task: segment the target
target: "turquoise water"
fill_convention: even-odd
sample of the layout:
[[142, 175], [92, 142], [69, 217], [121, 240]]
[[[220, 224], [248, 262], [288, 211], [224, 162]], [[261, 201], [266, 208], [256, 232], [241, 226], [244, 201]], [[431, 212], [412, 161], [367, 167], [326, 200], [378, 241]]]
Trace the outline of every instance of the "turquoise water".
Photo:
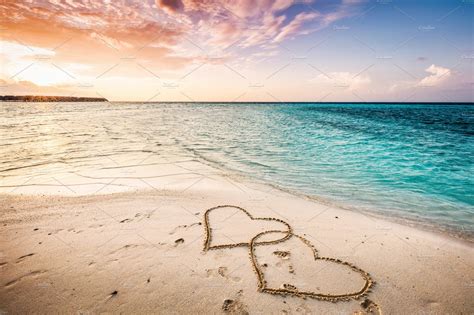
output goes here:
[[474, 218], [474, 106], [451, 105], [337, 104], [249, 104], [245, 105], [199, 105], [194, 111], [202, 113], [194, 118], [199, 121], [183, 141], [186, 147], [205, 157], [243, 172], [304, 193], [325, 198], [349, 207], [375, 211], [473, 233]]
[[54, 133], [58, 148], [49, 142], [48, 151], [44, 145], [20, 162], [35, 166], [35, 162], [63, 159], [72, 164], [82, 155], [101, 154], [122, 154], [126, 152], [142, 151], [199, 158], [291, 190], [325, 199], [343, 206], [411, 220], [471, 235], [474, 231], [474, 107], [468, 105], [390, 104], [215, 104], [63, 103], [35, 105], [23, 103], [0, 103], [2, 142], [0, 154], [0, 174], [5, 176], [19, 165], [18, 159], [13, 159], [29, 141], [41, 141], [43, 135], [38, 130], [50, 125], [49, 134]]

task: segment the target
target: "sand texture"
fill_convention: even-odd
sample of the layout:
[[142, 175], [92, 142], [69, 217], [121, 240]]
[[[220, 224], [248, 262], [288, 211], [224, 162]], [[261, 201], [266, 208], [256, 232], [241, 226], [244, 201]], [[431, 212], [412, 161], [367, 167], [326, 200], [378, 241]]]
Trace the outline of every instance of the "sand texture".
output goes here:
[[163, 176], [148, 189], [108, 194], [101, 192], [75, 196], [2, 194], [0, 200], [0, 313], [73, 313], [82, 314], [109, 313], [216, 314], [297, 314], [302, 313], [325, 314], [474, 314], [474, 251], [471, 243], [340, 208], [284, 192], [269, 186], [230, 176], [194, 161], [185, 166], [194, 174], [206, 174], [199, 178], [184, 174]]

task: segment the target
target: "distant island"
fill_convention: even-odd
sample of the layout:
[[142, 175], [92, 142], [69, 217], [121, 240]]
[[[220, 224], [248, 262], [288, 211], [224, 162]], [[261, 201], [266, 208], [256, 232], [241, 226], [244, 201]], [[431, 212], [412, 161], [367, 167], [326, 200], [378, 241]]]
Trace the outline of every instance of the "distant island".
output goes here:
[[0, 95], [0, 101], [11, 101], [34, 102], [108, 102], [107, 98], [85, 97], [60, 96], [48, 96], [26, 95]]

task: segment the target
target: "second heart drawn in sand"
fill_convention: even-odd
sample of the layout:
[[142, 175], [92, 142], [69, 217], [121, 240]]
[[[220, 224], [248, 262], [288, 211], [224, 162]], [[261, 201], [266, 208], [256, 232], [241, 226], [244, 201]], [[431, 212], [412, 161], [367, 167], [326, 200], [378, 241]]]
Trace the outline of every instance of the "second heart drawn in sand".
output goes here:
[[[324, 262], [326, 268], [331, 264], [333, 268], [337, 266], [346, 268], [354, 273], [353, 276], [359, 275], [363, 281], [363, 285], [359, 289], [346, 293], [325, 293], [313, 291], [309, 289], [300, 289], [293, 283], [282, 283], [280, 287], [273, 287], [269, 286], [261, 264], [258, 259], [257, 254], [257, 247], [258, 239], [266, 235], [277, 234], [287, 234], [281, 231], [263, 231], [251, 239], [249, 249], [251, 262], [258, 279], [258, 287], [261, 292], [273, 294], [315, 298], [316, 299], [330, 301], [338, 301], [342, 300], [347, 301], [351, 299], [358, 299], [367, 293], [374, 283], [369, 274], [351, 263], [343, 261], [339, 259], [319, 256], [317, 249], [305, 238], [292, 233], [285, 243], [292, 240], [301, 241], [311, 255], [313, 263]], [[288, 260], [291, 250], [289, 251], [276, 251], [273, 253], [279, 256], [283, 254]], [[309, 280], [311, 275], [307, 274], [299, 277]], [[320, 286], [324, 283], [311, 283], [311, 285]], [[292, 278], [295, 278], [293, 267], [291, 267]], [[320, 271], [316, 273], [321, 273], [321, 269]], [[342, 270], [337, 270], [341, 272]]]

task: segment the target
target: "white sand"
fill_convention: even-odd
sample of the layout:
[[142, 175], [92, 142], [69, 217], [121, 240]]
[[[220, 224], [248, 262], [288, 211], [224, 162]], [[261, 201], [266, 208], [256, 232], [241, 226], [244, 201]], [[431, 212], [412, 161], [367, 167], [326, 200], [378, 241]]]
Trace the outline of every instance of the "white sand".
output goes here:
[[[256, 217], [273, 217], [287, 221], [299, 235], [303, 235], [316, 247], [321, 255], [349, 261], [371, 274], [377, 283], [368, 297], [380, 306], [384, 314], [474, 314], [474, 251], [472, 245], [446, 236], [386, 221], [367, 215], [341, 209], [289, 194], [268, 186], [226, 176], [218, 171], [194, 161], [177, 164], [154, 165], [153, 169], [162, 175], [142, 181], [127, 178], [117, 179], [114, 185], [131, 181], [142, 182], [141, 190], [104, 195], [114, 186], [101, 184], [92, 188], [86, 180], [83, 185], [60, 186], [25, 187], [0, 196], [0, 313], [103, 313], [222, 313], [223, 302], [229, 298], [228, 313], [290, 313], [349, 314], [363, 310], [358, 301], [334, 303], [296, 297], [275, 296], [257, 291], [257, 279], [250, 262], [247, 247], [203, 252], [204, 236], [203, 217], [205, 209], [222, 204], [231, 204], [243, 207]], [[278, 244], [259, 247], [257, 251], [258, 260], [269, 267], [263, 267], [269, 285], [277, 287], [283, 283], [290, 283], [302, 290], [326, 292], [349, 292], [361, 287], [362, 279], [342, 267], [312, 260], [307, 248], [295, 239]], [[235, 209], [227, 208], [210, 215], [213, 232], [212, 244], [247, 242], [259, 231], [284, 228], [281, 223], [254, 221]], [[277, 249], [291, 252], [287, 260], [273, 254]], [[26, 196], [18, 193], [37, 193], [41, 191], [47, 195]], [[72, 196], [54, 196], [55, 192]]]

